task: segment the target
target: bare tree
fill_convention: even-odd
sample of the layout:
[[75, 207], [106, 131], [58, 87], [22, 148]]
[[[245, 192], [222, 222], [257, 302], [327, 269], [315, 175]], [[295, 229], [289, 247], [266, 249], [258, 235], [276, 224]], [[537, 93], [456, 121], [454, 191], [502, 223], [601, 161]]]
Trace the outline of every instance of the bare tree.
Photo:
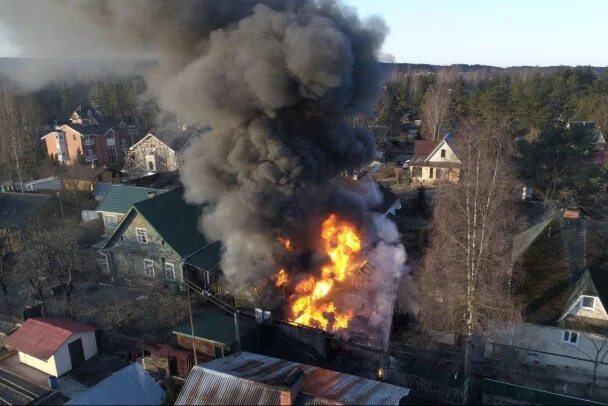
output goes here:
[[451, 91], [450, 86], [453, 75], [450, 71], [438, 73], [436, 83], [428, 88], [424, 96], [421, 107], [422, 129], [422, 133], [425, 138], [431, 140], [439, 140], [445, 133], [449, 124], [449, 110], [451, 98]]
[[18, 184], [22, 190], [24, 178], [33, 170], [35, 163], [35, 143], [37, 134], [39, 130], [39, 111], [32, 97], [16, 93], [0, 92], [0, 154], [1, 164], [10, 176], [14, 187]]
[[9, 236], [9, 232], [6, 230], [0, 230], [0, 287], [6, 299], [8, 292], [8, 279], [11, 273], [12, 269], [10, 262], [12, 258], [12, 251], [10, 245]]
[[87, 280], [93, 275], [94, 269], [90, 251], [81, 243], [83, 238], [83, 230], [75, 223], [68, 222], [49, 227], [44, 225], [32, 226], [27, 235], [27, 239], [18, 254], [19, 273], [21, 278], [31, 289], [34, 297], [41, 300], [44, 298], [44, 288], [48, 286], [49, 282], [62, 292], [64, 306], [63, 311], [65, 316], [70, 316], [72, 309], [72, 295], [77, 281]]
[[421, 296], [421, 320], [427, 328], [452, 333], [465, 339], [465, 375], [470, 377], [471, 353], [475, 336], [489, 336], [496, 322], [519, 319], [521, 313], [509, 295], [510, 261], [515, 219], [514, 213], [515, 197], [513, 181], [514, 177], [510, 162], [510, 145], [504, 124], [491, 125], [468, 121], [456, 134], [456, 149], [462, 162], [461, 179], [458, 184], [445, 184], [438, 189], [434, 209], [430, 245], [425, 257], [419, 281]]

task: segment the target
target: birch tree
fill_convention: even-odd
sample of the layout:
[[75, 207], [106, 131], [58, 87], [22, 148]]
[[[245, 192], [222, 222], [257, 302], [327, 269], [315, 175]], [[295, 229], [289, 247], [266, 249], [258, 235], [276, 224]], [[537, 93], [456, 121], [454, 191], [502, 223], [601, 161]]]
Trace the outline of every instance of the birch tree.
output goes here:
[[430, 329], [453, 333], [465, 341], [465, 376], [470, 376], [471, 352], [475, 336], [489, 336], [498, 322], [519, 319], [520, 311], [509, 295], [510, 263], [513, 236], [515, 231], [515, 219], [514, 212], [517, 195], [514, 186], [514, 176], [511, 166], [511, 144], [504, 124], [487, 125], [476, 122], [467, 122], [457, 131], [455, 148], [462, 162], [459, 184], [445, 184], [437, 190], [430, 237], [430, 245], [425, 256], [419, 280], [419, 289], [421, 293], [421, 317], [423, 325]]
[[449, 124], [449, 110], [451, 102], [450, 86], [448, 81], [441, 78], [437, 82], [428, 88], [424, 96], [421, 107], [422, 129], [423, 136], [427, 139], [432, 140], [438, 140], [444, 136]]
[[9, 174], [14, 188], [17, 184], [22, 189], [24, 181], [35, 167], [36, 150], [35, 144], [39, 129], [39, 111], [32, 97], [17, 93], [6, 92], [0, 92], [0, 164], [5, 172]]

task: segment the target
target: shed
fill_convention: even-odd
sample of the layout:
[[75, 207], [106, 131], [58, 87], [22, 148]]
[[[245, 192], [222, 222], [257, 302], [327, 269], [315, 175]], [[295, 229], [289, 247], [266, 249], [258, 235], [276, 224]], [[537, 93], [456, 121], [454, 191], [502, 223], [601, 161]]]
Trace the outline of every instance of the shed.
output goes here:
[[66, 404], [70, 405], [161, 405], [164, 397], [164, 391], [145, 370], [140, 364], [136, 362], [116, 372], [87, 390], [76, 396]]
[[51, 177], [43, 179], [33, 180], [24, 184], [24, 189], [29, 192], [46, 191], [59, 191], [63, 190], [63, 181], [58, 177]]
[[176, 405], [204, 404], [261, 405], [295, 404], [336, 405], [345, 404], [368, 405], [398, 405], [402, 399], [409, 394], [409, 389], [381, 382], [321, 368], [257, 354], [243, 352], [238, 355], [217, 359], [194, 367], [176, 401]]
[[95, 327], [78, 322], [64, 319], [48, 318], [29, 318], [12, 334], [5, 341], [5, 347], [18, 351], [20, 362], [56, 377], [80, 366], [86, 361], [98, 353], [95, 331]]
[[[236, 338], [234, 317], [216, 313], [206, 312], [198, 315], [196, 319], [193, 323], [194, 327], [194, 334], [195, 346], [198, 353], [214, 358], [222, 357], [233, 350], [236, 343]], [[258, 346], [258, 324], [252, 320], [239, 318], [239, 328], [241, 340], [241, 346], [243, 350], [255, 351]], [[188, 350], [192, 350], [192, 330], [189, 322], [179, 325], [174, 328], [173, 332], [176, 336], [178, 344], [182, 347]]]

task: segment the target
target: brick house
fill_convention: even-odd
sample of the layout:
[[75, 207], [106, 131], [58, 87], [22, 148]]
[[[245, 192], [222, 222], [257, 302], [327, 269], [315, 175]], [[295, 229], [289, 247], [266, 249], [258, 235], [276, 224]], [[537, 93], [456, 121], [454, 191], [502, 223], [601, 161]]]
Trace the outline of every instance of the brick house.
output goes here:
[[45, 143], [48, 156], [56, 157], [59, 162], [66, 165], [73, 165], [79, 163], [80, 156], [87, 163], [91, 163], [97, 166], [102, 166], [122, 163], [129, 147], [131, 145], [132, 131], [123, 121], [103, 116], [100, 111], [88, 105], [81, 105], [71, 115], [68, 123], [56, 126], [41, 138]]
[[197, 227], [199, 217], [201, 213], [201, 207], [186, 203], [183, 199], [183, 186], [144, 200], [134, 204], [114, 231], [102, 245], [100, 252], [106, 259], [106, 270], [114, 280], [130, 285], [153, 282], [156, 278], [171, 283], [181, 283], [184, 278], [195, 281], [205, 289], [212, 283], [218, 283], [219, 275], [220, 242], [208, 242]]

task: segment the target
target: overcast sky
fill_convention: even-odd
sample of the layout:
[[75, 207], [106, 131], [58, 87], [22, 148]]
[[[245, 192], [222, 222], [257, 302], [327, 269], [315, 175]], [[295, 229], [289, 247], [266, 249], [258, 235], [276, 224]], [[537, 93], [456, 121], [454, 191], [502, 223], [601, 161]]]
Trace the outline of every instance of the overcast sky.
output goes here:
[[[608, 0], [395, 0], [342, 0], [346, 4], [355, 6], [361, 16], [378, 15], [384, 18], [391, 30], [384, 47], [384, 52], [392, 55], [397, 62], [440, 64], [466, 63], [502, 66], [523, 65], [589, 65], [608, 66], [608, 25], [605, 20], [608, 15]], [[10, 40], [4, 28], [0, 25], [0, 56], [19, 56], [18, 46]], [[3, 1], [20, 1], [16, 0], [0, 0], [0, 14]]]

